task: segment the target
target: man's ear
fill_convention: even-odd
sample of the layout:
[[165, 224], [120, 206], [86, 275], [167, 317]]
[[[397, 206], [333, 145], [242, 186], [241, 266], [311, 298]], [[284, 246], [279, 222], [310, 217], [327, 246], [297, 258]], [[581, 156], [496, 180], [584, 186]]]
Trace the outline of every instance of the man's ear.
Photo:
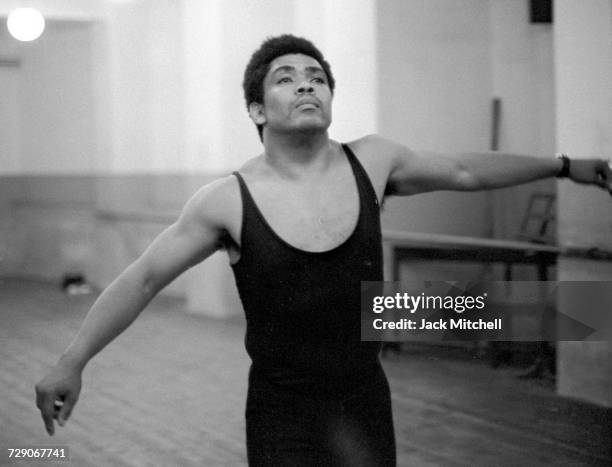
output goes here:
[[251, 120], [257, 125], [263, 125], [266, 123], [266, 119], [263, 108], [262, 104], [255, 102], [249, 104], [248, 110]]

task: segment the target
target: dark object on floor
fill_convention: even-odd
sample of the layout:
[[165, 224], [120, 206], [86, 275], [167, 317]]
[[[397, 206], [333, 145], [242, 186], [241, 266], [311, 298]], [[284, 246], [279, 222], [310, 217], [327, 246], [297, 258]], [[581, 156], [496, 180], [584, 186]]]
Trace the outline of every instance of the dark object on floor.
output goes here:
[[71, 295], [83, 295], [91, 293], [91, 289], [90, 285], [86, 282], [84, 274], [79, 273], [75, 273], [73, 274], [65, 274], [62, 279], [61, 288], [66, 294]]
[[556, 355], [554, 347], [549, 342], [540, 342], [538, 348], [538, 352], [533, 364], [522, 373], [517, 376], [522, 379], [539, 379], [537, 378], [555, 379], [556, 373]]

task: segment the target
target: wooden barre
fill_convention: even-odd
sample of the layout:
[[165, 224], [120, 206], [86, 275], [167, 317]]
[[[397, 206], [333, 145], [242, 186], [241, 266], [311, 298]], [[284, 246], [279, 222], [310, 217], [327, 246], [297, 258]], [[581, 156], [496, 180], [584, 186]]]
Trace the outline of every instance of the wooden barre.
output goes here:
[[451, 235], [446, 234], [411, 232], [383, 230], [383, 240], [392, 246], [431, 249], [472, 249], [481, 248], [517, 251], [536, 254], [543, 253], [566, 257], [579, 258], [603, 261], [612, 261], [612, 251], [598, 246], [547, 245], [522, 241]]

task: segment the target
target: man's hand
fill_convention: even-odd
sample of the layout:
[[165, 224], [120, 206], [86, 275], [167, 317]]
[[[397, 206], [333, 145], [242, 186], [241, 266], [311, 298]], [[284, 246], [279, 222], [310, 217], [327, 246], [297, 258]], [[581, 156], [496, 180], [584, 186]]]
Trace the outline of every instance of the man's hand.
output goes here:
[[59, 426], [63, 426], [70, 416], [73, 408], [78, 399], [81, 387], [81, 370], [73, 366], [60, 362], [36, 385], [36, 400], [37, 406], [41, 412], [45, 427], [49, 435], [53, 435], [55, 430], [54, 423], [55, 418], [58, 422]]
[[579, 159], [572, 159], [571, 162], [569, 174], [569, 179], [577, 183], [588, 184], [595, 184], [607, 190], [612, 196], [612, 161], [588, 159], [583, 160]]

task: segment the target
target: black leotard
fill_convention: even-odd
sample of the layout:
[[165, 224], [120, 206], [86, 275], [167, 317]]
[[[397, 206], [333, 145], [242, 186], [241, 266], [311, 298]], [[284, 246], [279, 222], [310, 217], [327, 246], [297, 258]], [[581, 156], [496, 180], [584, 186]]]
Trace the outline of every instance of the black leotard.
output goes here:
[[360, 281], [383, 281], [379, 205], [376, 194], [365, 171], [348, 146], [343, 146], [357, 183], [360, 205], [358, 221], [350, 237], [335, 249], [322, 252], [308, 252], [292, 246], [279, 237], [263, 217], [240, 174], [235, 172], [240, 184], [243, 206], [240, 260], [233, 267], [238, 288], [247, 318], [246, 347], [255, 367], [264, 371], [280, 385], [291, 385], [308, 390], [311, 382], [321, 389], [321, 385], [334, 391], [348, 389], [377, 365], [379, 344], [375, 342], [360, 342]]
[[395, 466], [395, 447], [389, 386], [378, 358], [380, 344], [360, 340], [360, 281], [383, 281], [381, 232], [378, 200], [366, 172], [348, 146], [342, 145], [355, 177], [359, 195], [359, 217], [353, 232], [345, 242], [329, 251], [315, 253], [302, 250], [287, 243], [270, 227], [256, 205], [242, 177], [235, 172], [240, 184], [243, 207], [240, 259], [233, 268], [247, 320], [246, 348], [253, 362], [250, 370], [246, 412], [247, 454], [251, 467], [364, 465], [380, 467]]

